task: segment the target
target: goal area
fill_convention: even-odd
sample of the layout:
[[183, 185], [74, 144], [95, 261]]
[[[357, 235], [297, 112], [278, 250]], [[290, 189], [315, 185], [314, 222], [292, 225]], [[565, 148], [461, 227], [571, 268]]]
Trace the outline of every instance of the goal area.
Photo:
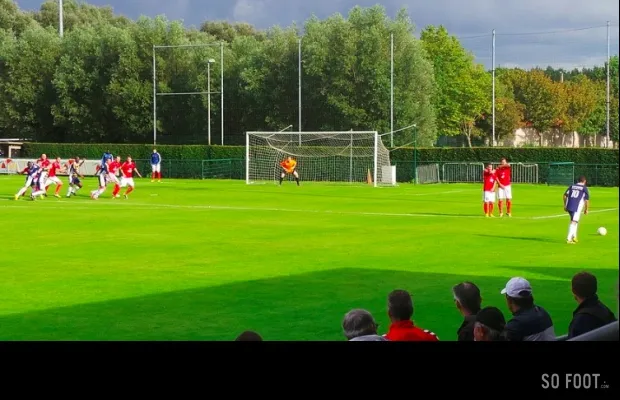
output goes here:
[[[256, 183], [277, 182], [283, 170], [280, 163], [289, 156], [296, 160], [296, 168], [302, 182], [346, 183], [351, 184], [396, 185], [395, 168], [390, 162], [390, 154], [376, 131], [345, 131], [341, 132], [246, 132], [246, 184]], [[292, 179], [289, 175], [286, 179]]]

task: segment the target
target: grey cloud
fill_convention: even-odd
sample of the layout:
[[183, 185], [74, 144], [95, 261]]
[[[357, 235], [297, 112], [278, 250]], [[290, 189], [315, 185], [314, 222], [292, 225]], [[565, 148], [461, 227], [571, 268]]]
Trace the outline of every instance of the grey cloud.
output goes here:
[[[393, 17], [399, 8], [406, 7], [415, 25], [420, 29], [428, 25], [444, 25], [452, 33], [460, 37], [464, 46], [475, 54], [477, 61], [491, 67], [491, 31], [496, 28], [496, 61], [498, 65], [529, 67], [537, 65], [573, 68], [604, 63], [607, 54], [606, 28], [549, 34], [531, 35], [506, 35], [512, 33], [561, 31], [596, 26], [604, 26], [607, 20], [612, 21], [611, 38], [612, 54], [618, 54], [619, 34], [618, 22], [619, 6], [617, 0], [593, 0], [588, 2], [581, 0], [435, 0], [431, 1], [413, 0], [384, 0], [380, 2]], [[95, 5], [112, 5], [116, 12], [135, 18], [142, 14], [150, 16], [165, 14], [171, 19], [183, 19], [187, 25], [197, 25], [206, 20], [219, 19], [252, 23], [261, 29], [275, 25], [287, 26], [295, 22], [300, 25], [314, 13], [321, 19], [337, 12], [345, 15], [354, 5], [373, 6], [379, 0], [143, 0], [86, 0]], [[21, 7], [31, 9], [39, 7], [41, 0], [17, 0]]]

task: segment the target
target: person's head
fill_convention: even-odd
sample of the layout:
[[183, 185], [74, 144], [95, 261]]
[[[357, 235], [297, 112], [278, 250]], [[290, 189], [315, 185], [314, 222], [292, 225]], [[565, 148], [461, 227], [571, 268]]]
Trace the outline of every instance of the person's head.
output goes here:
[[28, 161], [27, 163], [27, 167], [30, 168], [31, 168], [35, 165], [34, 164], [32, 161]]
[[486, 307], [477, 312], [474, 330], [474, 341], [497, 341], [502, 340], [502, 336], [506, 323], [505, 319], [501, 311], [495, 307]]
[[47, 159], [47, 155], [46, 154], [42, 154], [41, 156], [41, 160], [46, 160]]
[[393, 290], [388, 296], [388, 316], [392, 322], [405, 321], [411, 320], [414, 312], [413, 300], [410, 294], [404, 290]]
[[501, 158], [500, 163], [503, 166], [507, 165], [507, 159], [505, 158]]
[[132, 161], [132, 157], [130, 156], [127, 157], [127, 162], [131, 163]]
[[344, 317], [342, 324], [344, 335], [348, 340], [363, 336], [372, 335], [376, 335], [377, 333], [378, 326], [370, 312], [362, 309], [353, 309], [347, 313]]
[[153, 149], [153, 153], [157, 153], [157, 150], [155, 149]]
[[479, 288], [473, 282], [462, 282], [455, 286], [454, 286], [452, 290], [457, 309], [465, 316], [477, 314], [481, 307], [482, 300]]
[[527, 309], [534, 306], [534, 301], [533, 292], [530, 283], [525, 279], [521, 277], [514, 277], [509, 280], [504, 288], [501, 292], [501, 294], [505, 295], [508, 308], [512, 313], [514, 313], [522, 309]]
[[56, 162], [60, 163], [61, 161], [61, 157], [58, 156], [55, 158]]
[[257, 333], [253, 331], [244, 331], [234, 340], [237, 341], [263, 341], [262, 337]]
[[489, 171], [493, 169], [493, 167], [491, 163], [487, 163], [485, 166], [488, 171], [489, 169]]
[[572, 292], [576, 301], [581, 304], [585, 300], [595, 297], [597, 293], [597, 280], [595, 276], [587, 272], [580, 272], [575, 275], [572, 279], [571, 285], [572, 287]]
[[116, 161], [120, 163], [121, 161], [121, 156], [117, 156], [116, 159]]
[[581, 184], [585, 185], [587, 182], [587, 180], [585, 176], [580, 176], [578, 179], [578, 183]]
[[77, 157], [74, 157], [75, 162], [79, 162], [80, 161], [80, 157], [79, 156], [75, 156]]

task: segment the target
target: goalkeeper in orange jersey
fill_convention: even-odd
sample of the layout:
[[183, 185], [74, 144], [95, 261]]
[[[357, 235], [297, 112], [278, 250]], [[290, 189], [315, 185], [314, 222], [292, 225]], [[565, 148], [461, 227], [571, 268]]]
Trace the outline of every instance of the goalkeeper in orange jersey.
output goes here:
[[280, 176], [279, 184], [281, 185], [284, 178], [287, 174], [292, 174], [296, 181], [298, 187], [300, 183], [299, 175], [296, 169], [297, 164], [296, 160], [289, 156], [284, 160], [280, 162], [280, 165], [283, 169]]

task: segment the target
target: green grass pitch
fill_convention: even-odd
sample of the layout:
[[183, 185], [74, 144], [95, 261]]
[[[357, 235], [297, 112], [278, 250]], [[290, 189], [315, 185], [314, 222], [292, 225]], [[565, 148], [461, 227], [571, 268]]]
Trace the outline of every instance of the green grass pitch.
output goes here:
[[[500, 291], [511, 276], [524, 276], [532, 282], [537, 303], [547, 308], [554, 320], [557, 334], [565, 334], [575, 305], [570, 289], [570, 277], [581, 269], [597, 274], [601, 299], [616, 311], [616, 287], [618, 279], [618, 188], [592, 188], [591, 213], [581, 219], [578, 245], [565, 244], [568, 220], [561, 207], [563, 188], [514, 184], [514, 218], [483, 218], [481, 184], [403, 185], [391, 188], [304, 183], [298, 188], [294, 183], [250, 185], [240, 181], [206, 181], [172, 180], [154, 184], [147, 179], [136, 179], [137, 187], [129, 200], [111, 198], [111, 188], [97, 201], [90, 200], [88, 192], [96, 186], [95, 177], [85, 178], [85, 187], [77, 197], [61, 198], [12, 200], [25, 179], [14, 176], [0, 176], [0, 340], [232, 340], [244, 329], [256, 330], [267, 340], [342, 340], [341, 319], [348, 310], [360, 307], [372, 312], [380, 324], [380, 334], [387, 328], [386, 297], [395, 288], [407, 289], [414, 295], [416, 324], [437, 333], [441, 340], [455, 340], [461, 318], [454, 306], [450, 288], [459, 281], [470, 280], [481, 286], [484, 305], [495, 305], [509, 314]], [[604, 238], [596, 234], [598, 226], [605, 226], [609, 232]]]

